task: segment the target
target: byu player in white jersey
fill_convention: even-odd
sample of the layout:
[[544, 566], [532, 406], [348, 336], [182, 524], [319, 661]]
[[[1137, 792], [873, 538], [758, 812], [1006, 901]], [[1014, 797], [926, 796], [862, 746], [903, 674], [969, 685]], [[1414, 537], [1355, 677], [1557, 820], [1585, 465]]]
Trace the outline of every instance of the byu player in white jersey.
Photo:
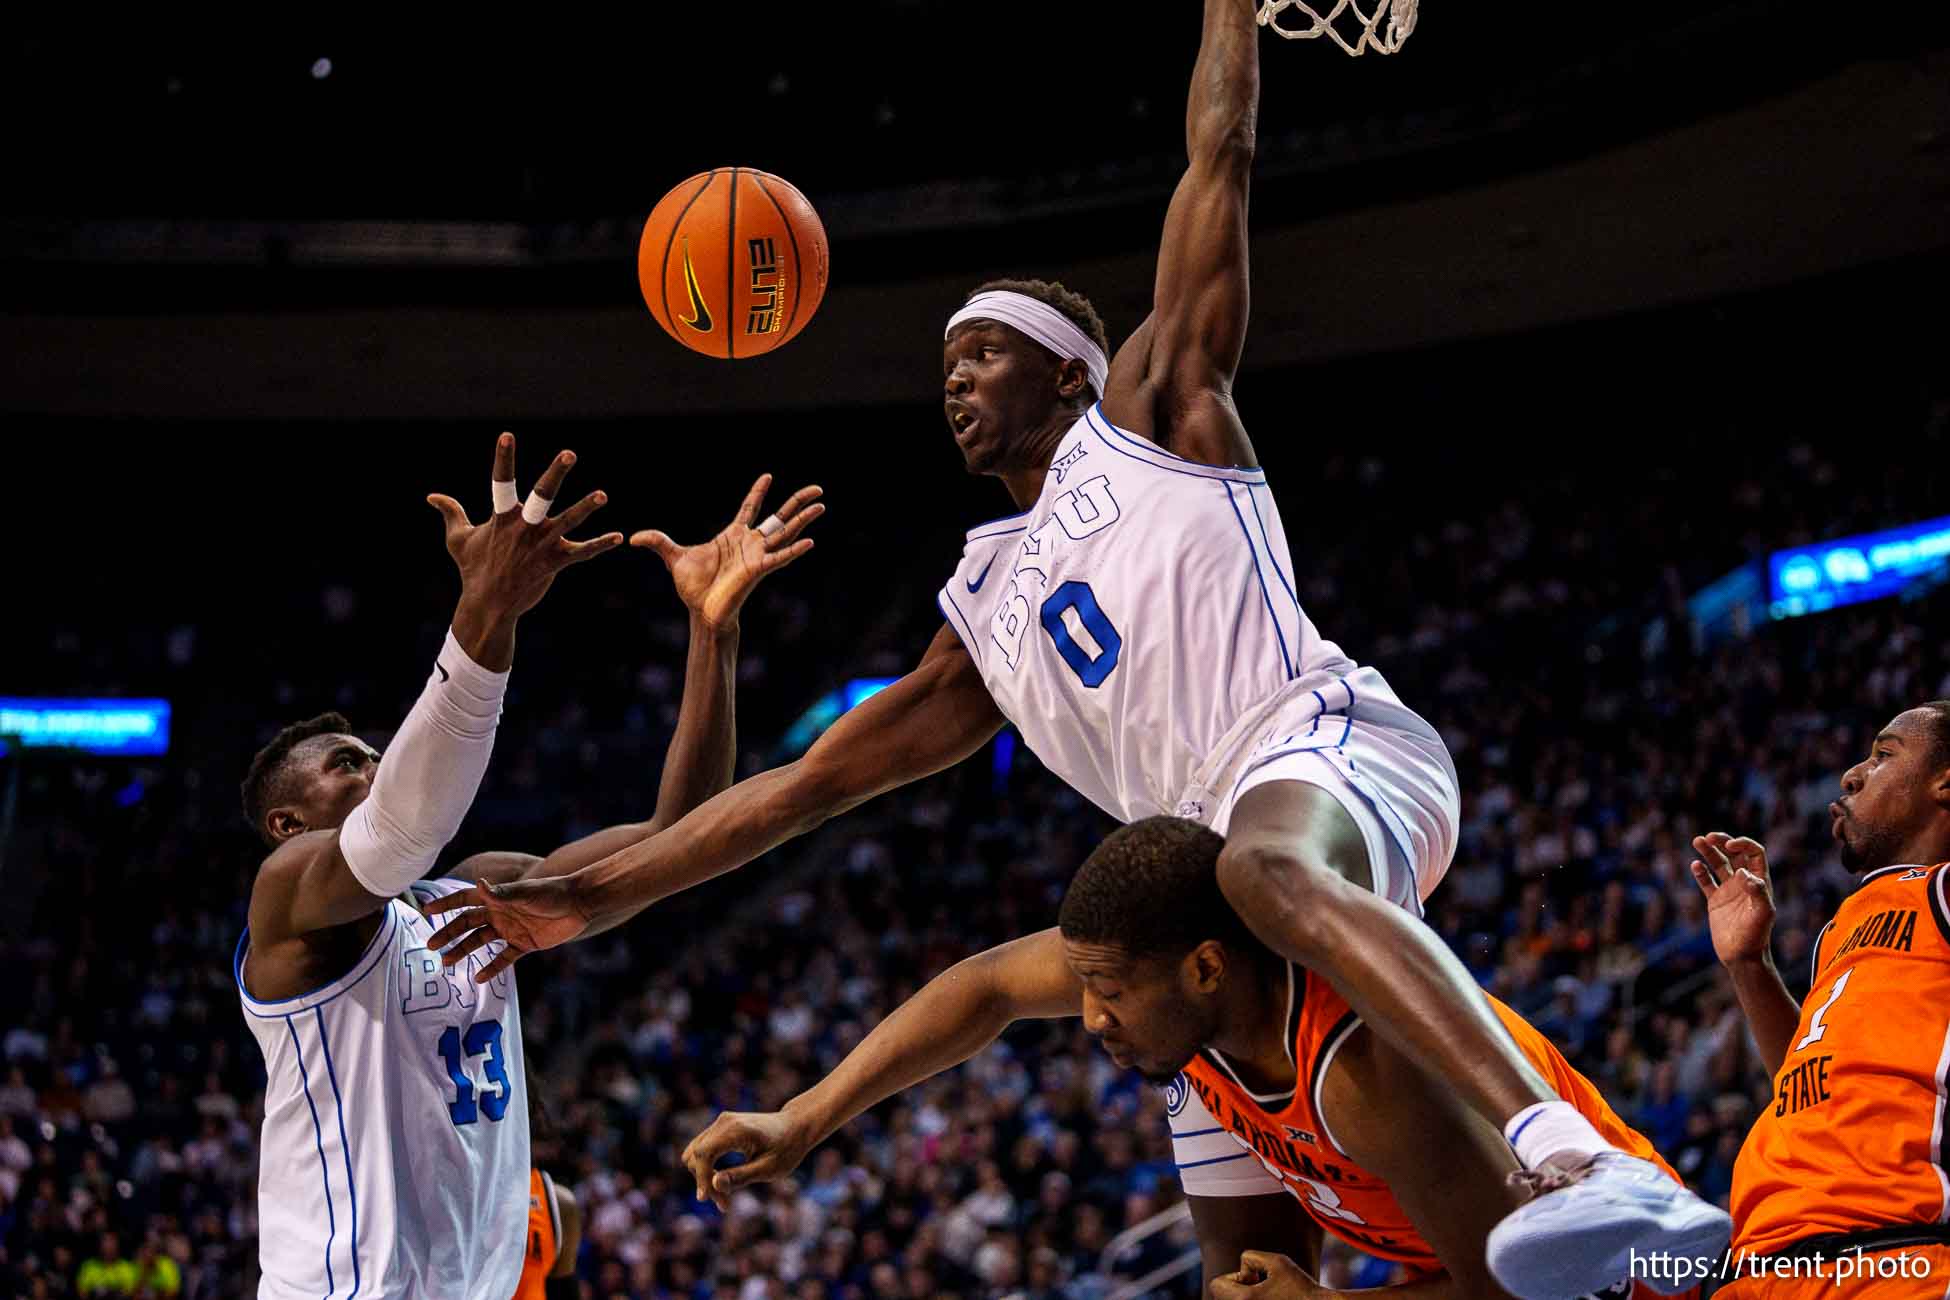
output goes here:
[[429, 498], [446, 520], [446, 543], [461, 572], [462, 593], [434, 672], [383, 762], [335, 713], [285, 728], [256, 758], [243, 788], [247, 817], [272, 850], [256, 877], [235, 968], [244, 1015], [265, 1054], [267, 1074], [259, 1182], [261, 1297], [511, 1297], [522, 1273], [530, 1188], [528, 1111], [519, 1008], [511, 976], [477, 984], [445, 969], [434, 951], [426, 903], [478, 880], [510, 880], [576, 870], [666, 825], [729, 782], [735, 751], [732, 703], [739, 609], [758, 579], [811, 547], [796, 535], [822, 511], [806, 488], [757, 529], [750, 526], [769, 481], [761, 478], [730, 527], [704, 546], [681, 547], [655, 531], [631, 539], [661, 554], [692, 617], [685, 692], [652, 819], [599, 832], [542, 858], [508, 853], [477, 854], [446, 879], [421, 880], [471, 805], [489, 758], [520, 616], [543, 596], [560, 569], [618, 546], [620, 533], [578, 543], [565, 537], [604, 501], [595, 492], [552, 521], [546, 515], [574, 457], [559, 455], [517, 511], [513, 438], [503, 434], [494, 457], [494, 517], [475, 527], [450, 497]]
[[[963, 760], [1011, 721], [1046, 766], [1121, 820], [1171, 813], [1202, 820], [1228, 836], [1219, 871], [1226, 896], [1271, 949], [1326, 976], [1374, 1031], [1504, 1129], [1526, 1167], [1548, 1167], [1559, 1189], [1520, 1209], [1492, 1239], [1490, 1265], [1515, 1294], [1549, 1294], [1562, 1279], [1568, 1228], [1600, 1222], [1644, 1253], [1670, 1243], [1671, 1224], [1697, 1222], [1699, 1203], [1665, 1179], [1655, 1189], [1543, 1080], [1489, 1009], [1458, 959], [1415, 916], [1453, 853], [1459, 802], [1453, 766], [1436, 732], [1317, 631], [1300, 608], [1280, 520], [1231, 397], [1248, 318], [1247, 199], [1259, 87], [1252, 0], [1208, 0], [1187, 115], [1188, 166], [1166, 214], [1150, 314], [1110, 360], [1103, 328], [1087, 301], [1057, 285], [1025, 280], [985, 284], [949, 321], [943, 350], [944, 414], [970, 471], [999, 477], [1021, 513], [971, 530], [961, 563], [939, 598], [946, 623], [915, 670], [838, 720], [799, 761], [740, 783], [658, 835], [569, 878], [455, 893], [429, 909], [459, 912], [440, 937], [467, 935], [448, 955], [461, 960], [492, 940], [509, 944], [476, 978], [495, 975], [524, 952], [567, 941], [616, 906], [640, 906], [737, 866], [869, 798]], [[1568, 1294], [1609, 1287], [1609, 1251]]]

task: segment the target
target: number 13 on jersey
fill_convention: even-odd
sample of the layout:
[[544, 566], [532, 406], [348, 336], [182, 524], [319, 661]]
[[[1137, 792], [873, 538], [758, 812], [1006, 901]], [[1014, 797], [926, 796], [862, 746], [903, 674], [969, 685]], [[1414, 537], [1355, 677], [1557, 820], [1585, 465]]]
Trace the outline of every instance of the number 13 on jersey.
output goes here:
[[[438, 1042], [438, 1054], [456, 1091], [456, 1099], [448, 1105], [455, 1126], [474, 1124], [483, 1112], [490, 1122], [499, 1122], [505, 1114], [512, 1092], [503, 1051], [503, 1026], [497, 1021], [478, 1021], [470, 1025], [464, 1037], [457, 1026], [446, 1027]], [[485, 1077], [493, 1091], [478, 1091], [466, 1066], [475, 1057], [483, 1060]]]

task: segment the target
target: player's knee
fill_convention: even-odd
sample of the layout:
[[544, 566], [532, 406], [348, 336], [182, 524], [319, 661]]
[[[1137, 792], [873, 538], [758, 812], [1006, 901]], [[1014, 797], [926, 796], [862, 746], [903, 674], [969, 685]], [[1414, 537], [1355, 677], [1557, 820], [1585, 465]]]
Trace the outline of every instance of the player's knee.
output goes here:
[[1348, 884], [1341, 872], [1323, 857], [1300, 846], [1257, 840], [1228, 843], [1218, 859], [1218, 881], [1230, 906], [1257, 929], [1255, 918], [1280, 917], [1282, 933], [1309, 943], [1328, 943], [1334, 931], [1335, 903]]

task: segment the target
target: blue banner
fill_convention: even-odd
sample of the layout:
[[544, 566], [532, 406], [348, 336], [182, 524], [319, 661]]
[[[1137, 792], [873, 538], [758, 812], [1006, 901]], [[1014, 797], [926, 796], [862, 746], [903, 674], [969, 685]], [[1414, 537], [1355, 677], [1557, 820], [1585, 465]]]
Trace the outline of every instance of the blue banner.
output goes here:
[[0, 697], [0, 753], [15, 741], [27, 748], [69, 748], [97, 754], [121, 756], [160, 755], [168, 751], [170, 728], [170, 703], [160, 699], [75, 699]]
[[1950, 520], [1949, 516], [1897, 528], [1773, 552], [1768, 561], [1770, 615], [1779, 620], [1896, 594], [1917, 578], [1950, 565]]

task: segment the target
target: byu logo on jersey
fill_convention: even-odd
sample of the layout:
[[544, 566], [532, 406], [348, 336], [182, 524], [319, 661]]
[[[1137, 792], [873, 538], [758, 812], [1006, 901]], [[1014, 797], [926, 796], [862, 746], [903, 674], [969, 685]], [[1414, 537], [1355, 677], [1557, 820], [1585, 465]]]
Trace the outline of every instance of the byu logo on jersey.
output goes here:
[[1168, 1116], [1175, 1117], [1184, 1110], [1190, 1095], [1190, 1089], [1185, 1075], [1181, 1072], [1164, 1087], [1165, 1102]]
[[[469, 1010], [476, 1005], [478, 985], [473, 980], [480, 967], [480, 958], [499, 948], [489, 945], [482, 953], [473, 955], [460, 967], [450, 970], [445, 967], [439, 954], [423, 946], [403, 951], [400, 990], [402, 1012], [407, 1015], [454, 1006]], [[507, 971], [502, 971], [485, 986], [505, 1000], [508, 994]]]
[[[1050, 518], [1027, 532], [1019, 547], [1017, 560], [991, 619], [990, 638], [1013, 671], [1021, 661], [1025, 636], [1038, 621], [1046, 628], [1060, 655], [1094, 687], [1116, 662], [1118, 643], [1111, 644], [1115, 631], [1102, 635], [1075, 611], [1082, 599], [1058, 599], [1067, 589], [1088, 591], [1088, 585], [1074, 580], [1058, 586], [1054, 605], [1042, 599], [1049, 584], [1059, 535], [1077, 543], [1114, 525], [1121, 517], [1121, 508], [1111, 491], [1108, 475], [1096, 475], [1057, 497], [1052, 504]], [[1076, 633], [1064, 623], [1066, 610], [1095, 644], [1087, 649], [1075, 649]], [[1097, 613], [1093, 594], [1088, 601], [1091, 613]], [[1096, 680], [1089, 680], [1092, 668], [1101, 668]], [[1034, 616], [1032, 602], [1038, 602], [1041, 617]], [[1098, 619], [1101, 627], [1108, 628], [1108, 620]]]

